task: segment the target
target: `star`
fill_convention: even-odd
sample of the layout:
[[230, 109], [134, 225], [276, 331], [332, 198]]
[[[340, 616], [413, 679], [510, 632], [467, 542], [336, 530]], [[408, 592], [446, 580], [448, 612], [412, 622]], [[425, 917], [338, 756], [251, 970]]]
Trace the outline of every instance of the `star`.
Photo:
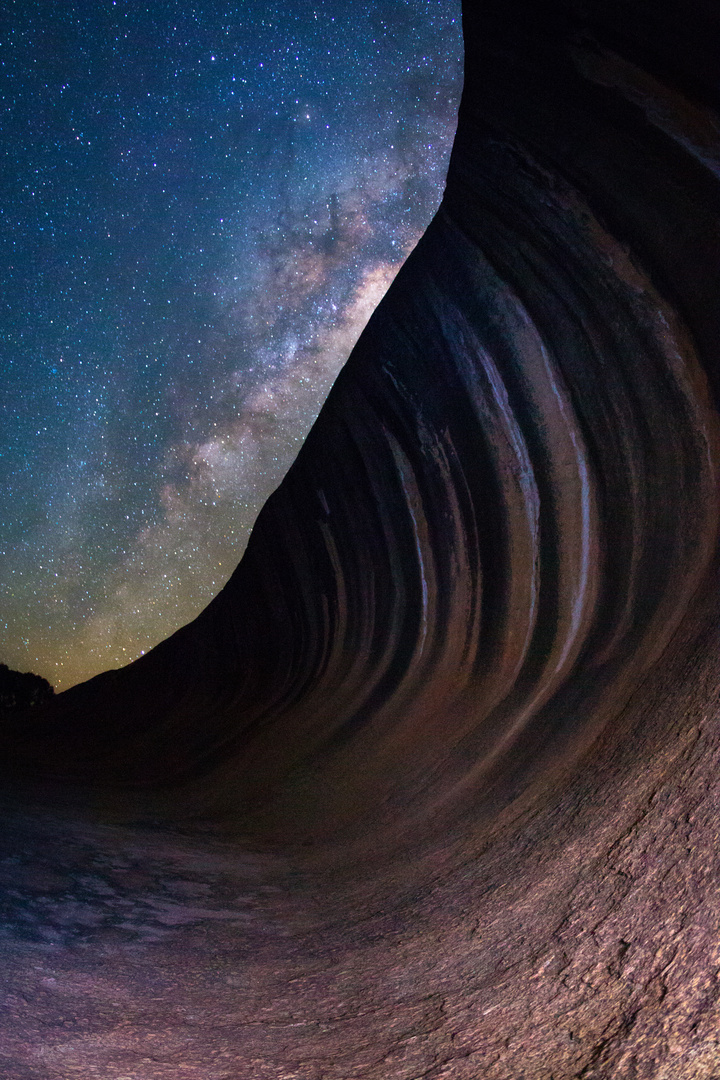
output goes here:
[[191, 8], [171, 0], [144, 8], [119, 0], [107, 8], [11, 4], [6, 70], [9, 181], [2, 216], [0, 339], [4, 420], [0, 437], [0, 662], [44, 676], [59, 689], [137, 657], [201, 611], [237, 565], [258, 511], [290, 465], [363, 325], [438, 206], [455, 125], [461, 79], [459, 3], [410, 0], [400, 9], [388, 0], [354, 7], [352, 33], [338, 1], [224, 4], [211, 0]]

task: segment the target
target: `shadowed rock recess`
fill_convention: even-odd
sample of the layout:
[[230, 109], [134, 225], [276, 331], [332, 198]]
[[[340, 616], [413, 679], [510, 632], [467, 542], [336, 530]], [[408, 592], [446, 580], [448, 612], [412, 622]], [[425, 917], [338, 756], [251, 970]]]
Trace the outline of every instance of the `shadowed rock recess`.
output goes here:
[[198, 619], [131, 666], [99, 677], [6, 724], [5, 828], [1, 842], [3, 1011], [0, 1021], [0, 1074], [8, 1080], [440, 1080], [592, 1080], [603, 1077], [696, 1080], [720, 1076], [719, 702], [718, 477], [720, 139], [716, 114], [720, 9], [710, 0], [490, 0], [465, 5], [466, 83], [442, 207], [367, 327], [287, 478], [266, 505], [234, 577]]

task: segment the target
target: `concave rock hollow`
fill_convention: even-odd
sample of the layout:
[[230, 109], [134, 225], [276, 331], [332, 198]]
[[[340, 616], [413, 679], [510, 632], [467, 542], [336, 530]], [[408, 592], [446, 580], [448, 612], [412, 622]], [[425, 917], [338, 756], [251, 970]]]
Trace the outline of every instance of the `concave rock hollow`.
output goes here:
[[718, 803], [718, 350], [720, 341], [717, 76], [720, 11], [702, 0], [659, 5], [637, 0], [488, 0], [465, 5], [466, 80], [445, 197], [436, 217], [368, 325], [287, 478], [265, 506], [233, 579], [198, 619], [135, 663], [66, 692], [7, 733], [7, 830], [0, 870], [7, 888], [4, 951], [10, 996], [0, 1047], [9, 1080], [90, 1077], [474, 1078], [713, 1077], [720, 1066], [720, 954], [716, 818]]

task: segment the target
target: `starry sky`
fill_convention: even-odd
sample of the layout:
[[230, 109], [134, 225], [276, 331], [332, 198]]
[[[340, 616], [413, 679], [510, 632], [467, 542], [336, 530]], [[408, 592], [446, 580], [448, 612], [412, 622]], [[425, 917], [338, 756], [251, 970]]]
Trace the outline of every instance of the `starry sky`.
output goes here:
[[0, 111], [3, 133], [0, 238], [0, 662], [44, 675], [58, 690], [137, 657], [199, 613], [230, 576], [241, 556], [256, 514], [294, 459], [359, 331], [438, 207], [455, 126], [461, 83], [460, 0], [300, 0], [231, 2], [110, 0], [6, 0], [0, 28]]

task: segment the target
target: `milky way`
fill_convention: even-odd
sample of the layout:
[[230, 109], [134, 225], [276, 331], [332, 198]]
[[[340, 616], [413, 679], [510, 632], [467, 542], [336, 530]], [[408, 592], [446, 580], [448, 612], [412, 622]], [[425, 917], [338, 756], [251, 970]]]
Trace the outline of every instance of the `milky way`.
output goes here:
[[459, 4], [429, 0], [378, 0], [346, 7], [337, 1], [269, 3], [44, 4], [20, 0], [10, 5], [2, 43], [4, 142], [0, 346], [3, 422], [0, 434], [0, 661], [42, 674], [61, 689], [109, 667], [129, 662], [197, 614], [223, 585], [239, 560], [257, 512], [288, 469], [360, 330], [439, 204], [455, 124], [461, 78]]

